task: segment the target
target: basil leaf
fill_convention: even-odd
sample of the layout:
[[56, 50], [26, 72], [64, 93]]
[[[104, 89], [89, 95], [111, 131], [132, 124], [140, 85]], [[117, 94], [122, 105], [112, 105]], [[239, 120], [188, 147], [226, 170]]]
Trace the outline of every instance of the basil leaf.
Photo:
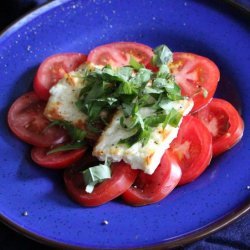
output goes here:
[[131, 130], [135, 128], [138, 123], [137, 117], [132, 116], [132, 117], [125, 118], [123, 115], [120, 119], [120, 123], [121, 127], [127, 130]]
[[113, 69], [109, 68], [104, 68], [102, 74], [102, 79], [109, 82], [123, 82], [124, 80], [123, 76], [122, 75], [118, 75]]
[[146, 145], [148, 142], [150, 138], [150, 136], [152, 132], [152, 128], [148, 127], [142, 131], [141, 132], [139, 138], [139, 140], [142, 142], [142, 146]]
[[118, 144], [123, 144], [127, 146], [128, 148], [132, 146], [134, 144], [140, 141], [141, 142], [143, 146], [147, 144], [150, 138], [150, 136], [152, 132], [152, 128], [147, 127], [147, 128], [143, 130], [139, 130], [133, 135], [127, 138], [123, 139], [120, 140]]
[[137, 122], [140, 126], [141, 129], [144, 130], [144, 122], [142, 117], [138, 111], [135, 115], [137, 120]]
[[146, 107], [150, 106], [149, 107], [155, 104], [156, 102], [156, 100], [152, 95], [144, 93], [141, 97], [139, 101], [140, 107]]
[[137, 61], [136, 60], [132, 55], [130, 58], [129, 65], [134, 69], [138, 71], [140, 69], [145, 67]]
[[167, 96], [170, 100], [175, 101], [179, 100], [183, 100], [183, 96], [179, 95], [181, 94], [168, 93]]
[[103, 102], [106, 103], [110, 106], [111, 106], [116, 103], [118, 102], [117, 98], [111, 97], [108, 97], [104, 98], [100, 98], [95, 101], [99, 102]]
[[147, 83], [150, 79], [152, 74], [152, 71], [149, 70], [144, 68], [140, 68], [136, 75], [132, 78], [131, 78], [129, 82], [133, 83], [133, 84], [141, 86], [143, 83]]
[[165, 92], [164, 91], [164, 90], [156, 88], [154, 88], [146, 86], [143, 91], [144, 94], [157, 94]]
[[157, 77], [161, 78], [165, 78], [168, 77], [169, 73], [170, 75], [170, 71], [169, 68], [167, 64], [164, 64], [159, 67], [159, 71], [157, 73]]
[[133, 108], [131, 104], [123, 103], [122, 104], [122, 109], [125, 117], [129, 117], [132, 113]]
[[54, 153], [66, 151], [74, 150], [83, 148], [86, 144], [83, 142], [81, 142], [77, 143], [77, 142], [73, 144], [68, 144], [56, 147], [53, 149], [47, 152], [47, 155]]
[[119, 68], [117, 70], [117, 74], [122, 78], [123, 78], [124, 81], [128, 81], [131, 76], [132, 76], [133, 70], [131, 67], [125, 67], [127, 66]]
[[97, 120], [95, 119], [99, 118], [99, 115], [102, 110], [103, 106], [105, 106], [105, 104], [103, 104], [96, 102], [92, 102], [91, 105], [88, 106], [88, 117], [90, 121]]
[[169, 63], [172, 61], [173, 55], [170, 49], [165, 45], [160, 45], [154, 49], [154, 55], [152, 59], [153, 66], [154, 65], [160, 67], [161, 65]]
[[134, 86], [129, 82], [124, 82], [120, 84], [117, 91], [119, 95], [128, 95], [137, 94], [138, 91], [136, 87]]
[[84, 140], [86, 135], [86, 131], [83, 130], [76, 127], [71, 123], [66, 121], [56, 120], [49, 125], [49, 127], [57, 125], [66, 129], [68, 133], [71, 138], [72, 142], [77, 142], [82, 141]]
[[100, 83], [96, 82], [95, 82], [92, 87], [86, 95], [85, 97], [84, 95], [84, 103], [86, 104], [100, 97], [104, 94], [104, 88], [102, 88]]
[[159, 115], [155, 115], [145, 118], [144, 121], [145, 125], [151, 127], [157, 127], [157, 126], [165, 121], [167, 115], [165, 114], [157, 114]]
[[173, 107], [168, 114], [166, 118], [166, 119], [163, 124], [163, 128], [165, 128], [167, 124], [169, 124], [173, 127], [177, 127], [179, 124], [181, 117], [182, 119], [182, 114], [175, 109]]
[[160, 88], [165, 88], [167, 92], [171, 92], [173, 91], [177, 92], [179, 91], [179, 87], [178, 86], [175, 82], [173, 78], [169, 77], [171, 78], [164, 79], [166, 78], [155, 78], [153, 82], [153, 87]]
[[168, 84], [167, 80], [163, 78], [155, 78], [153, 82], [153, 87], [160, 88], [165, 88]]
[[117, 143], [119, 144], [123, 144], [127, 146], [128, 147], [130, 147], [134, 144], [139, 141], [140, 133], [140, 131], [137, 131], [135, 134], [127, 138], [123, 139], [122, 139]]
[[95, 185], [98, 183], [100, 183], [107, 179], [110, 179], [111, 177], [111, 170], [109, 164], [105, 163], [107, 164], [100, 164], [96, 166], [88, 168], [82, 172], [84, 180], [86, 186], [85, 191], [88, 193], [92, 193]]

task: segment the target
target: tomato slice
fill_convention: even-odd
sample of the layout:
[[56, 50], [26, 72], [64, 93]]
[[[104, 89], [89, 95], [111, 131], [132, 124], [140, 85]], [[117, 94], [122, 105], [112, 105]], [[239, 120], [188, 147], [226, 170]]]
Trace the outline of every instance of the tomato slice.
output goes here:
[[211, 99], [215, 93], [220, 76], [220, 73], [218, 68], [210, 59], [191, 53], [175, 52], [173, 55], [173, 61], [170, 66], [171, 73], [175, 76], [176, 83], [180, 86], [182, 94], [183, 95], [193, 98], [194, 102], [194, 106], [192, 110], [195, 111], [199, 109], [208, 103]]
[[194, 180], [199, 176], [200, 176], [210, 163], [212, 156], [212, 137], [206, 126], [195, 117], [191, 116], [186, 116], [183, 120], [177, 137], [171, 144], [169, 149], [176, 157], [178, 163], [182, 170], [182, 176], [179, 185], [182, 185], [190, 182]]
[[35, 163], [36, 163], [41, 166], [54, 169], [60, 169], [68, 167], [72, 164], [79, 160], [84, 154], [86, 150], [85, 148], [83, 149], [72, 150], [68, 151], [64, 151], [48, 154], [47, 153], [53, 148], [33, 147], [31, 151], [31, 157]]
[[128, 65], [131, 56], [133, 57], [139, 62], [145, 65], [149, 64], [153, 55], [153, 49], [148, 46], [143, 44], [132, 42], [116, 42], [97, 47], [90, 52], [87, 59], [88, 62], [91, 62], [97, 65], [105, 65], [110, 64], [108, 65], [119, 67]]
[[211, 133], [213, 138], [213, 155], [215, 156], [220, 154], [234, 146], [241, 139], [243, 135], [244, 127], [244, 123], [242, 119], [236, 109], [228, 102], [224, 100], [220, 99], [214, 98], [208, 105], [196, 113], [195, 112], [195, 116], [201, 120], [205, 125]]
[[78, 53], [64, 53], [60, 54], [56, 54], [49, 57], [43, 61], [39, 67], [35, 77], [34, 80], [33, 86], [35, 91], [40, 98], [44, 100], [48, 100], [49, 96], [50, 96], [49, 91], [51, 87], [57, 83], [60, 79], [64, 77], [65, 73], [67, 73], [74, 70], [78, 67], [83, 63], [85, 62], [87, 57], [85, 55]]
[[177, 185], [180, 180], [181, 176], [181, 170], [176, 161], [171, 155], [170, 152], [166, 151], [161, 160], [160, 164], [152, 175], [146, 174], [141, 171], [138, 175], [134, 183], [122, 196], [125, 201], [129, 204], [135, 206], [139, 206], [151, 204], [159, 201], [166, 197]]
[[15, 135], [19, 138], [27, 143], [40, 147], [49, 147], [54, 144], [58, 144], [64, 142], [67, 138], [67, 134], [65, 130], [61, 128], [56, 127], [52, 127], [48, 128], [50, 122], [43, 114], [46, 104], [46, 102], [40, 100], [38, 96], [33, 92], [29, 92], [18, 98], [12, 105], [9, 110], [7, 119], [10, 128]]
[[74, 168], [66, 169], [64, 175], [64, 179], [66, 186], [68, 192], [72, 199], [79, 203], [80, 205], [87, 206], [98, 206], [108, 202], [108, 201], [112, 200], [117, 197], [123, 193], [132, 185], [136, 178], [138, 171], [132, 170], [130, 166], [123, 162], [121, 162], [112, 164], [111, 169], [112, 173], [112, 177], [97, 185], [95, 187], [92, 193], [87, 193], [85, 190], [85, 186], [82, 174], [78, 170]]

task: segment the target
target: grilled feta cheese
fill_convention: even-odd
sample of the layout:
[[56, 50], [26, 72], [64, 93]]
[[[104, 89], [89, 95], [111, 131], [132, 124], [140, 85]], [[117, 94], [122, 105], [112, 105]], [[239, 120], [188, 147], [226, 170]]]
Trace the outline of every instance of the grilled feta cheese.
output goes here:
[[44, 112], [45, 116], [50, 120], [61, 120], [70, 122], [76, 126], [76, 127], [84, 129], [85, 127], [87, 116], [78, 109], [75, 104], [78, 99], [80, 91], [84, 84], [83, 80], [80, 76], [82, 68], [84, 67], [80, 67], [77, 71], [70, 72], [54, 86], [50, 90], [50, 97]]
[[[154, 128], [150, 136], [149, 140], [147, 144], [143, 146], [141, 142], [137, 142], [130, 147], [129, 148], [125, 145], [119, 143], [121, 139], [125, 139], [131, 136], [132, 132], [127, 131], [121, 127], [120, 122], [120, 117], [122, 116], [122, 112], [118, 111], [114, 116], [111, 122], [102, 134], [93, 150], [93, 155], [97, 157], [98, 159], [103, 161], [107, 158], [114, 162], [118, 162], [122, 160], [131, 165], [131, 169], [140, 169], [148, 174], [153, 174], [155, 170], [159, 164], [162, 157], [166, 149], [169, 148], [170, 144], [177, 136], [178, 132], [182, 119], [179, 121], [179, 126], [175, 128], [168, 124], [164, 129], [160, 123], [156, 128]], [[174, 108], [184, 116], [188, 114], [191, 110], [193, 106], [192, 98], [188, 100], [183, 100], [170, 102], [165, 108], [171, 110], [171, 108]], [[152, 109], [148, 108], [144, 108], [140, 111], [142, 112], [144, 117], [152, 115]]]

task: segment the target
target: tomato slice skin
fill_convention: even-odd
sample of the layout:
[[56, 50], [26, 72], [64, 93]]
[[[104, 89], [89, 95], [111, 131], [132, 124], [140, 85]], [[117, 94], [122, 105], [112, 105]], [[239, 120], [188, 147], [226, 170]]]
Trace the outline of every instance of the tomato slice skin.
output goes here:
[[192, 98], [194, 102], [193, 112], [198, 110], [207, 104], [212, 98], [216, 90], [220, 77], [220, 73], [218, 68], [213, 61], [205, 57], [198, 55], [190, 53], [180, 52], [173, 52], [173, 61], [170, 66], [170, 71], [175, 77], [176, 83], [180, 86], [182, 95], [184, 95]]
[[65, 130], [61, 128], [56, 127], [52, 127], [48, 128], [50, 122], [43, 114], [44, 109], [47, 103], [41, 100], [34, 92], [28, 92], [17, 99], [12, 105], [9, 110], [7, 118], [9, 127], [16, 136], [20, 139], [29, 144], [40, 147], [49, 147], [54, 144], [63, 143], [67, 138], [67, 134]]
[[116, 42], [108, 44], [97, 47], [91, 51], [90, 52], [87, 59], [88, 62], [91, 62], [97, 65], [106, 65], [108, 64], [112, 66], [117, 67], [125, 66], [129, 64], [130, 56], [132, 56], [139, 62], [145, 65], [149, 64], [153, 55], [153, 50], [149, 46], [142, 44], [134, 42]]
[[228, 102], [222, 99], [213, 98], [211, 102], [205, 107], [194, 114], [197, 118], [201, 120], [211, 133], [213, 137], [213, 155], [216, 156], [222, 153], [231, 148], [240, 141], [243, 135], [244, 129], [244, 123], [241, 117], [236, 109]]
[[147, 205], [158, 202], [166, 197], [177, 185], [180, 180], [181, 176], [181, 170], [176, 161], [169, 151], [166, 151], [161, 160], [161, 162], [153, 174], [151, 175], [146, 174], [141, 171], [138, 175], [135, 182], [122, 196], [126, 203], [135, 206], [140, 206]]
[[75, 150], [58, 152], [50, 154], [46, 154], [51, 150], [51, 148], [37, 147], [33, 147], [31, 151], [31, 156], [32, 160], [40, 166], [53, 169], [60, 169], [68, 167], [71, 167], [69, 166], [82, 158], [86, 150], [85, 148]]
[[78, 53], [63, 53], [59, 54], [56, 54], [49, 57], [44, 60], [40, 65], [34, 79], [33, 86], [34, 90], [39, 97], [43, 100], [48, 100], [50, 95], [49, 92], [50, 88], [58, 82], [67, 73], [74, 70], [86, 61], [86, 55]]
[[212, 137], [210, 133], [204, 124], [200, 122], [198, 118], [191, 116], [185, 116], [183, 120], [179, 130], [177, 138], [175, 138], [171, 144], [169, 149], [176, 158], [177, 161], [182, 170], [182, 176], [180, 181], [178, 185], [182, 185], [190, 182], [194, 180], [203, 173], [210, 163], [212, 156]]
[[133, 183], [136, 178], [138, 171], [136, 170], [132, 170], [130, 166], [122, 161], [118, 163], [114, 163], [111, 165], [112, 177], [97, 185], [94, 189], [92, 193], [87, 193], [85, 190], [85, 186], [82, 174], [77, 170], [73, 168], [69, 168], [65, 170], [64, 175], [64, 180], [66, 187], [67, 191], [71, 198], [81, 205], [90, 207], [94, 206], [98, 206], [108, 202], [116, 198], [126, 191]]

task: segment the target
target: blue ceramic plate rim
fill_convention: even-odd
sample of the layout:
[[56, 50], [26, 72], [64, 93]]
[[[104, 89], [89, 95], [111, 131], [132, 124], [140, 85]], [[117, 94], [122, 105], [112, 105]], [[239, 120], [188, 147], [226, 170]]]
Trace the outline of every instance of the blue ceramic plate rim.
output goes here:
[[250, 9], [250, 4], [248, 0], [224, 0], [226, 1], [233, 5], [234, 6], [248, 13], [249, 15]]
[[[236, 208], [229, 213], [219, 218], [216, 221], [196, 230], [190, 232], [184, 235], [162, 243], [154, 245], [148, 246], [144, 246], [143, 249], [162, 249], [162, 247], [175, 247], [190, 243], [200, 239], [223, 228], [236, 220], [240, 217], [246, 214], [250, 211], [250, 201], [247, 201]], [[23, 26], [27, 24], [34, 19], [44, 13], [71, 0], [60, 0], [46, 3], [39, 7], [34, 9], [27, 14], [23, 16], [0, 33], [0, 43], [1, 43], [10, 36], [17, 31]], [[29, 230], [24, 229], [21, 225], [15, 223], [7, 217], [1, 214], [0, 215], [0, 221], [14, 230], [19, 233], [29, 238], [41, 243], [52, 246], [57, 247], [61, 247], [69, 249], [85, 249], [85, 247], [80, 247], [69, 244], [66, 244], [56, 240], [52, 240], [48, 238], [42, 236]], [[140, 249], [136, 248], [132, 247], [134, 249]]]

